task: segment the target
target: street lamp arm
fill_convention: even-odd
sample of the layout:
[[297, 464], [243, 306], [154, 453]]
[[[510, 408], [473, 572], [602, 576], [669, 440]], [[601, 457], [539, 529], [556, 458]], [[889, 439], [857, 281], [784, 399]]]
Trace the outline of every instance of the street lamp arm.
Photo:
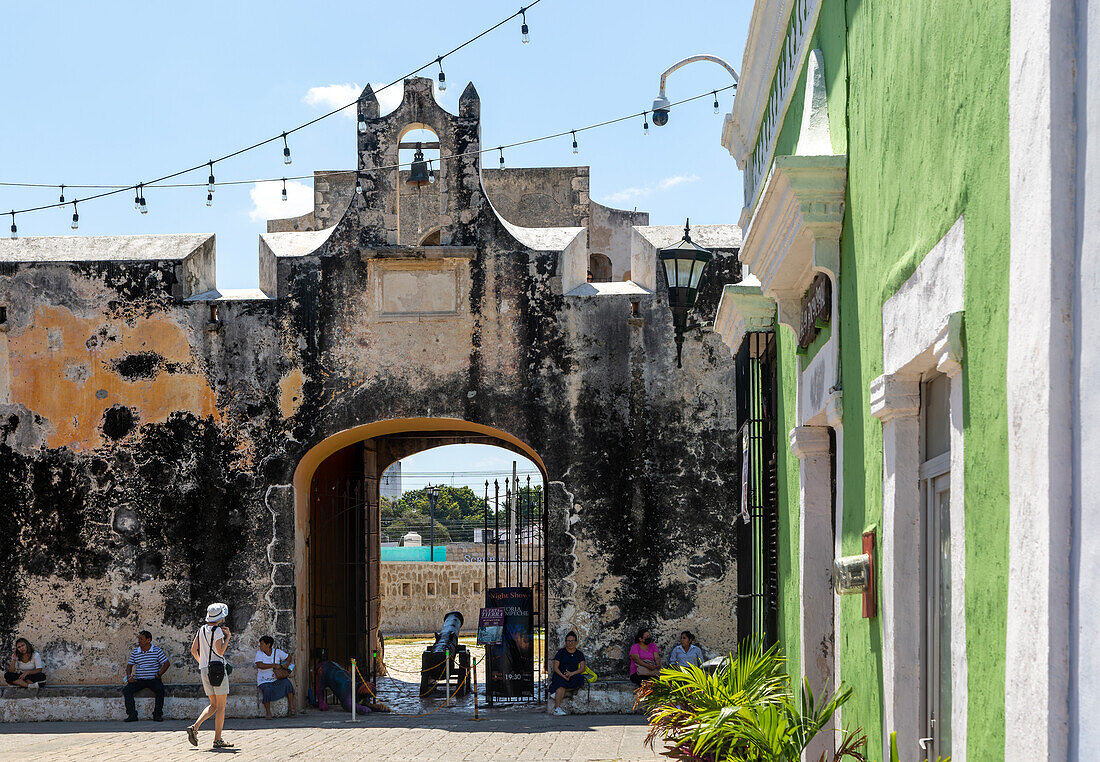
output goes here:
[[735, 84], [739, 81], [739, 76], [735, 69], [722, 59], [716, 56], [705, 54], [700, 54], [687, 57], [679, 61], [674, 64], [661, 74], [660, 81], [660, 89], [659, 93], [661, 97], [665, 96], [666, 80], [670, 74], [688, 64], [699, 61], [710, 61], [718, 64], [725, 68], [731, 75]]

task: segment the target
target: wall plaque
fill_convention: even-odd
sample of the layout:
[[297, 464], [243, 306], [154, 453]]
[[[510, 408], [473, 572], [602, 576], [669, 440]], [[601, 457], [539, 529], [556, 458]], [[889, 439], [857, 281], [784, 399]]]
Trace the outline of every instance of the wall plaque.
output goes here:
[[800, 324], [798, 339], [798, 346], [801, 351], [808, 348], [818, 336], [822, 328], [829, 324], [831, 317], [831, 282], [828, 276], [823, 273], [817, 273], [801, 303]]
[[465, 259], [445, 259], [416, 261], [402, 260], [371, 260], [371, 275], [374, 285], [374, 313], [382, 320], [407, 320], [444, 319], [457, 317], [466, 312], [468, 263]]

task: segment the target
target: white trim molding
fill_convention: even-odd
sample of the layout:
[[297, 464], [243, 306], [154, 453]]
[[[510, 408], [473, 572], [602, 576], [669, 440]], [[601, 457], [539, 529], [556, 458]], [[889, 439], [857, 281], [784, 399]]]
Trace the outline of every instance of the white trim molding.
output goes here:
[[883, 632], [884, 743], [883, 758], [889, 758], [888, 733], [896, 731], [900, 753], [906, 758], [919, 755], [918, 739], [926, 735], [921, 711], [922, 659], [922, 514], [919, 471], [921, 456], [920, 383], [928, 374], [938, 372], [949, 376], [950, 458], [951, 633], [952, 760], [966, 762], [967, 687], [965, 537], [963, 347], [963, 285], [965, 273], [965, 226], [961, 216], [882, 308], [884, 374], [870, 383], [870, 411], [883, 423], [883, 486], [881, 619]]
[[[870, 385], [871, 414], [883, 421], [883, 506], [880, 571], [881, 577], [881, 604], [879, 612], [883, 634], [883, 699], [884, 745], [888, 747], [889, 733], [896, 731], [899, 749], [909, 756], [922, 735], [920, 718], [921, 610], [921, 556], [920, 503], [918, 486], [920, 389], [918, 374], [894, 375], [879, 376]], [[887, 747], [882, 758], [890, 758]]]
[[[1077, 302], [1074, 296], [1082, 275], [1077, 263], [1096, 258], [1095, 247], [1086, 256], [1077, 237], [1082, 226], [1096, 220], [1095, 197], [1077, 185], [1083, 177], [1081, 147], [1095, 144], [1096, 108], [1081, 108], [1077, 88], [1095, 87], [1095, 45], [1086, 47], [1088, 37], [1097, 40], [1096, 3], [1043, 0], [1011, 0], [1008, 73], [1009, 236], [1007, 384], [1009, 525], [1004, 758], [1008, 760], [1095, 760], [1100, 728], [1095, 716], [1080, 716], [1079, 697], [1095, 707], [1095, 674], [1082, 673], [1071, 631], [1081, 613], [1071, 603], [1075, 585], [1095, 589], [1095, 577], [1078, 577], [1075, 562], [1082, 549], [1082, 514], [1081, 474], [1096, 473], [1096, 464], [1082, 461], [1075, 437], [1096, 427], [1090, 419], [1076, 420], [1074, 385], [1095, 396], [1095, 378], [1073, 378], [1090, 346], [1073, 334], [1089, 301]], [[1096, 641], [1095, 631], [1084, 631], [1076, 646], [1088, 651]], [[1092, 600], [1083, 611], [1097, 610]]]
[[776, 309], [775, 302], [762, 294], [760, 286], [726, 285], [717, 309], [714, 326], [714, 330], [732, 353], [736, 354], [745, 335], [750, 332], [773, 331]]
[[[800, 426], [791, 430], [789, 437], [792, 452], [800, 461], [799, 562], [801, 670], [817, 696], [827, 687], [834, 687], [834, 623], [832, 580], [833, 552], [832, 501], [832, 481], [833, 465], [830, 453], [830, 430], [823, 426]], [[805, 758], [815, 760], [828, 750], [828, 758], [832, 758], [833, 742], [832, 733], [821, 732], [807, 748]]]

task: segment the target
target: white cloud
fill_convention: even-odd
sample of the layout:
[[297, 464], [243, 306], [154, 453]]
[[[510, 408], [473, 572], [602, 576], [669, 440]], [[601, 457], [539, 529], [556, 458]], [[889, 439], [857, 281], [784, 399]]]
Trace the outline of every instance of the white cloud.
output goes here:
[[[342, 114], [351, 119], [356, 118], [356, 110], [353, 103], [362, 93], [363, 88], [358, 83], [345, 83], [311, 87], [302, 99], [306, 104], [332, 110], [348, 104], [353, 104], [342, 110]], [[400, 105], [403, 95], [402, 82], [389, 87], [382, 83], [371, 83], [371, 86], [378, 98], [381, 116], [393, 111]], [[433, 85], [434, 96], [437, 101], [441, 101], [441, 95], [438, 90], [438, 82]]]
[[682, 184], [695, 182], [701, 179], [698, 175], [677, 175], [664, 178], [654, 185], [649, 185], [641, 187], [630, 187], [604, 196], [605, 200], [615, 203], [619, 203], [650, 195], [659, 190], [667, 190]]
[[608, 201], [615, 202], [621, 202], [647, 195], [652, 192], [651, 188], [630, 187], [607, 195], [603, 198]]
[[697, 175], [693, 174], [691, 175], [678, 175], [665, 178], [659, 182], [658, 186], [660, 190], [665, 190], [681, 184], [695, 182], [702, 178]]
[[[308, 90], [302, 100], [309, 105], [322, 106], [328, 111], [348, 104], [354, 104], [363, 89], [357, 84], [347, 83], [349, 84], [335, 84], [313, 87]], [[341, 112], [350, 119], [355, 119], [356, 113], [354, 105], [350, 105]]]
[[287, 192], [287, 201], [282, 201], [282, 181], [271, 181], [255, 183], [249, 193], [253, 206], [249, 213], [251, 221], [265, 221], [271, 219], [281, 219], [299, 216], [312, 211], [314, 204], [313, 192], [312, 188], [298, 181], [288, 180], [286, 184]]

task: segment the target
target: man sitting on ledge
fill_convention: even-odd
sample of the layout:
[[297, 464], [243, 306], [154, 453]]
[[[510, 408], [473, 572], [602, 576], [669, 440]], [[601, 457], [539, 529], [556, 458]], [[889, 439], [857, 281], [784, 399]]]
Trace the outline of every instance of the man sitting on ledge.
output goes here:
[[168, 657], [162, 649], [152, 644], [151, 633], [144, 629], [138, 635], [138, 646], [131, 651], [126, 668], [125, 684], [123, 691], [127, 716], [124, 722], [132, 722], [138, 720], [134, 697], [138, 691], [148, 688], [154, 692], [155, 698], [153, 717], [154, 721], [162, 721], [165, 690], [161, 677], [169, 667]]

